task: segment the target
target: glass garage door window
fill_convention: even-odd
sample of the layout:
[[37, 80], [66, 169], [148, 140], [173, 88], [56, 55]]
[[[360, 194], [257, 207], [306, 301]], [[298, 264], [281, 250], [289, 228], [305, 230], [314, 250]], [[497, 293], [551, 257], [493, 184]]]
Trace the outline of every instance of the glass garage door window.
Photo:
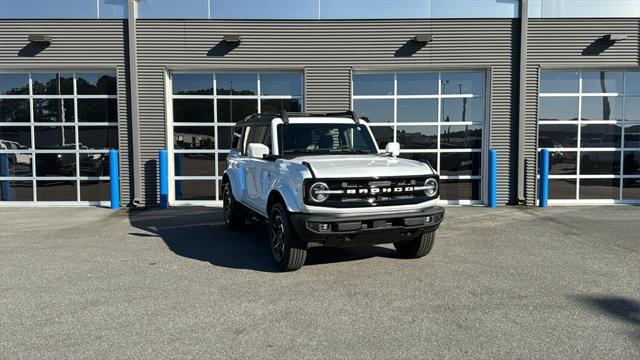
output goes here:
[[40, 71], [36, 72], [0, 73], [0, 202], [56, 202], [109, 205], [109, 182], [108, 149], [118, 149], [117, 100], [117, 84], [115, 72], [69, 72]]
[[549, 195], [550, 203], [577, 202], [640, 203], [640, 70], [611, 69], [613, 70], [563, 71], [542, 71], [540, 77], [538, 148], [550, 149], [550, 168]]
[[231, 140], [235, 122], [257, 112], [274, 112], [284, 110], [294, 112], [302, 111], [303, 86], [302, 74], [290, 72], [220, 72], [216, 73], [172, 73], [172, 120], [170, 139], [173, 149], [174, 200], [176, 204], [204, 202], [220, 200], [219, 187], [226, 164], [226, 157], [231, 148]]
[[453, 203], [472, 203], [481, 201], [481, 173], [483, 128], [485, 120], [485, 72], [469, 71], [445, 72], [354, 73], [353, 78], [353, 109], [358, 115], [369, 119], [371, 128], [380, 148], [384, 148], [387, 142], [396, 141], [401, 144], [401, 157], [427, 162], [441, 175], [441, 199]]

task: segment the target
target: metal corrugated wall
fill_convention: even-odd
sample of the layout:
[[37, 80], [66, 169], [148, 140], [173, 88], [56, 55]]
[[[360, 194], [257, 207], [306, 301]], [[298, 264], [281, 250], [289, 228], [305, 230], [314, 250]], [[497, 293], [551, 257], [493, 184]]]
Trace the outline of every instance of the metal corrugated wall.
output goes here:
[[[350, 70], [378, 69], [382, 70], [472, 68], [483, 70], [492, 69], [491, 126], [491, 146], [497, 149], [499, 162], [498, 201], [505, 204], [513, 199], [514, 185], [515, 140], [512, 134], [515, 128], [513, 122], [516, 106], [513, 75], [517, 70], [516, 59], [519, 20], [507, 19], [464, 20], [377, 20], [355, 21], [220, 21], [198, 20], [138, 20], [138, 57], [140, 72], [140, 118], [144, 172], [145, 205], [153, 205], [158, 202], [156, 153], [166, 145], [164, 69], [239, 69], [268, 70], [274, 68], [305, 69], [305, 109], [312, 111], [342, 110], [350, 104]], [[433, 33], [434, 41], [422, 47], [417, 47], [409, 40], [419, 33]], [[221, 42], [223, 34], [237, 34], [243, 38], [238, 48], [229, 48]]]
[[[580, 69], [587, 68], [610, 67], [640, 67], [640, 19], [532, 19], [529, 24], [528, 65], [527, 70], [526, 143], [526, 176], [525, 187], [527, 199], [527, 205], [534, 205], [536, 200], [537, 138], [538, 82], [540, 69], [550, 68]], [[610, 33], [628, 34], [627, 39], [614, 44], [607, 48], [603, 48], [597, 40]]]
[[[14, 69], [21, 70], [45, 69], [52, 70], [72, 70], [109, 69], [117, 72], [118, 80], [118, 109], [119, 137], [121, 157], [121, 193], [123, 203], [128, 203], [130, 191], [130, 180], [128, 144], [127, 85], [125, 59], [126, 22], [121, 20], [0, 20], [0, 70]], [[45, 34], [51, 36], [52, 42], [50, 46], [38, 52], [34, 51], [27, 38], [29, 34]]]

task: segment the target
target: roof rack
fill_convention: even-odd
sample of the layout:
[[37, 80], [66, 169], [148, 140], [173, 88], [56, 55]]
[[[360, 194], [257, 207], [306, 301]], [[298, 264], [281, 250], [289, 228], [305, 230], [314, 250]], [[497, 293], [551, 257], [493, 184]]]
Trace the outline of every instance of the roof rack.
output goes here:
[[[246, 117], [237, 123], [237, 125], [248, 125], [260, 123], [262, 124], [269, 122], [275, 118], [281, 118], [285, 124], [289, 124], [289, 117], [350, 117], [357, 125], [360, 119], [354, 111], [348, 110], [350, 111], [338, 112], [310, 113], [308, 112], [289, 112], [285, 111], [277, 112], [255, 113]], [[366, 118], [363, 119], [368, 122]]]

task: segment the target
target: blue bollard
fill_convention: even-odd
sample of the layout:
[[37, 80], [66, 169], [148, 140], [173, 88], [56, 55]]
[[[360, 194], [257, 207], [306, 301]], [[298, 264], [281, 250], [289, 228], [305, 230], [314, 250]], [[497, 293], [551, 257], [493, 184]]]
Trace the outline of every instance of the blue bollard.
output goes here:
[[114, 149], [109, 149], [109, 160], [110, 182], [110, 191], [111, 209], [120, 209], [120, 191], [119, 168], [119, 155], [118, 151]]
[[168, 154], [167, 150], [160, 150], [159, 155], [159, 165], [160, 187], [160, 208], [168, 208], [168, 190], [169, 186], [168, 163]]
[[[6, 177], [10, 176], [9, 169], [9, 154], [0, 154], [0, 176]], [[10, 197], [10, 186], [9, 181], [0, 181], [1, 185], [1, 201], [7, 201], [11, 200]]]
[[549, 149], [542, 149], [540, 153], [540, 175], [539, 198], [539, 206], [542, 208], [546, 208], [548, 205], [549, 168]]
[[489, 154], [489, 164], [488, 195], [488, 206], [491, 208], [497, 208], [497, 151], [494, 149], [490, 149]]

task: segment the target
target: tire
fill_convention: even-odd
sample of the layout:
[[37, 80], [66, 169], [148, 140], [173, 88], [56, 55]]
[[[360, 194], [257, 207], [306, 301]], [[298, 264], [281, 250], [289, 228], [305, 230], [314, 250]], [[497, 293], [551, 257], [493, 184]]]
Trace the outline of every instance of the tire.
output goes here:
[[223, 215], [225, 223], [230, 229], [234, 230], [238, 230], [242, 228], [245, 222], [245, 216], [243, 211], [239, 203], [234, 199], [232, 191], [231, 184], [227, 182], [223, 187]]
[[405, 258], [411, 259], [420, 258], [426, 256], [431, 250], [435, 241], [435, 231], [430, 232], [426, 232], [412, 240], [397, 242], [393, 243], [396, 250], [400, 257]]
[[297, 234], [291, 225], [288, 212], [282, 203], [277, 203], [272, 208], [269, 215], [269, 240], [272, 257], [277, 267], [282, 271], [294, 271], [299, 269], [304, 265], [307, 254], [307, 247]]

